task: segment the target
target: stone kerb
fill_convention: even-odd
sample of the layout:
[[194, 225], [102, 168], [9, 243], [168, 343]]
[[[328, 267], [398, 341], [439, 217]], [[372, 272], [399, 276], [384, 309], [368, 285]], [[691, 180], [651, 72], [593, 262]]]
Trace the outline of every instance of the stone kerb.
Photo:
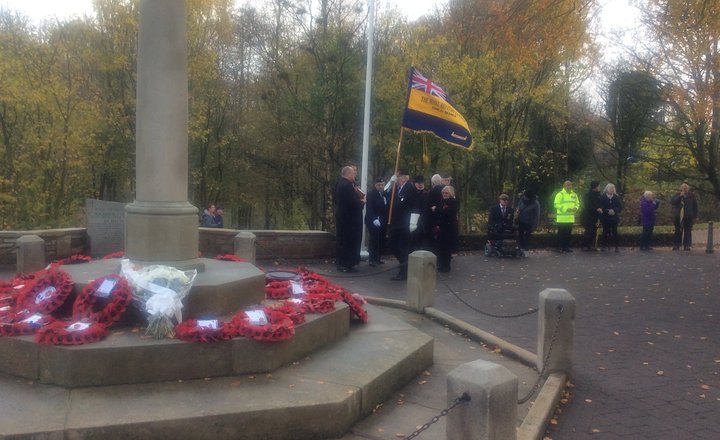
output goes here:
[[[538, 363], [537, 367], [540, 372], [544, 368], [546, 373], [561, 372], [570, 376], [572, 367], [573, 357], [575, 305], [575, 298], [564, 289], [548, 288], [539, 293], [538, 330], [537, 355]], [[545, 366], [545, 360], [549, 351], [550, 355]]]
[[479, 360], [463, 364], [450, 372], [447, 378], [447, 399], [448, 407], [452, 405], [456, 399], [465, 393], [469, 395], [470, 401], [460, 404], [448, 413], [446, 427], [446, 438], [456, 440], [505, 440], [516, 439], [518, 382], [518, 378], [506, 368], [500, 365], [482, 360]]

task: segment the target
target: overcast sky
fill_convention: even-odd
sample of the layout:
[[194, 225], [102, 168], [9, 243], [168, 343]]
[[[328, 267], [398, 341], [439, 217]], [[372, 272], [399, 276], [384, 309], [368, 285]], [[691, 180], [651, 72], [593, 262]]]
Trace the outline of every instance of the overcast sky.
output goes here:
[[[92, 0], [0, 0], [0, 8], [19, 11], [27, 15], [35, 22], [40, 22], [44, 18], [51, 18], [55, 16], [62, 19], [74, 15], [92, 14]], [[605, 28], [628, 26], [636, 16], [636, 9], [628, 7], [629, 0], [599, 0], [604, 9], [602, 17]], [[432, 11], [435, 5], [445, 4], [448, 0], [376, 0], [376, 8], [396, 5], [411, 20]], [[246, 0], [236, 0], [241, 3]]]

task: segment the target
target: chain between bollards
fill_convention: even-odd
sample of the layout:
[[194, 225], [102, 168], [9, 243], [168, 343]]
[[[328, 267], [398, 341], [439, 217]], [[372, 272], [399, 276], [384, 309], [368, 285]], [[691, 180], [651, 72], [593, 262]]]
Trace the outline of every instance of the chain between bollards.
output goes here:
[[538, 373], [538, 377], [535, 383], [529, 392], [526, 396], [518, 400], [518, 405], [524, 404], [536, 393], [543, 378], [544, 377], [546, 368], [552, 352], [553, 346], [556, 340], [557, 335], [561, 320], [562, 315], [564, 311], [564, 306], [560, 303], [557, 308], [558, 314], [555, 325], [546, 356], [545, 357], [543, 362], [543, 366], [542, 370]]
[[445, 416], [453, 409], [462, 403], [470, 401], [471, 399], [470, 395], [465, 391], [461, 396], [457, 397], [451, 406], [447, 408], [442, 410], [439, 415], [435, 416], [428, 422], [423, 425], [415, 431], [409, 435], [403, 438], [403, 440], [408, 440], [416, 437], [429, 428], [430, 426], [439, 421], [440, 418]]

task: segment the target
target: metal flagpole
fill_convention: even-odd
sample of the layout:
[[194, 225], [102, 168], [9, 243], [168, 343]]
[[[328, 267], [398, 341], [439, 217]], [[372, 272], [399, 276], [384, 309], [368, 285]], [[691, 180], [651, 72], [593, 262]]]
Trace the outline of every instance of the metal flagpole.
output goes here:
[[[365, 91], [364, 110], [363, 133], [361, 175], [361, 188], [367, 195], [368, 191], [368, 164], [370, 129], [371, 86], [373, 65], [374, 39], [374, 0], [368, 0], [367, 56], [366, 60]], [[366, 228], [363, 226], [361, 242], [363, 244], [361, 252], [361, 259], [368, 255], [366, 241]], [[363, 219], [367, 208], [366, 205], [363, 209]]]

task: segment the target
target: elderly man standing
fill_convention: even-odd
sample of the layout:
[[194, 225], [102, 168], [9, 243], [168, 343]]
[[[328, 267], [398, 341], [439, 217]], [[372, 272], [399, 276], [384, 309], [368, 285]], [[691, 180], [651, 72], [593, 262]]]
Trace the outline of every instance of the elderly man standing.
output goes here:
[[399, 171], [395, 180], [395, 191], [392, 197], [391, 209], [389, 215], [389, 223], [390, 247], [400, 264], [399, 272], [390, 279], [395, 280], [406, 280], [408, 268], [407, 266], [409, 253], [411, 252], [411, 234], [417, 230], [420, 216], [419, 203], [419, 193], [413, 184], [409, 182], [410, 178], [408, 172], [404, 171]]
[[360, 263], [360, 250], [362, 238], [364, 195], [356, 189], [355, 181], [357, 172], [353, 166], [346, 166], [342, 168], [341, 175], [336, 185], [334, 197], [336, 230], [336, 260], [337, 270], [343, 272], [356, 272], [354, 266]]
[[554, 199], [554, 207], [556, 211], [557, 237], [557, 244], [559, 252], [573, 252], [570, 248], [570, 241], [572, 232], [572, 228], [575, 221], [575, 215], [580, 209], [580, 200], [577, 194], [573, 190], [573, 185], [571, 181], [565, 181], [562, 190], [558, 192]]
[[679, 250], [682, 244], [684, 251], [690, 251], [692, 244], [692, 229], [694, 220], [697, 216], [698, 212], [698, 205], [697, 200], [694, 195], [690, 190], [688, 183], [682, 183], [678, 191], [671, 199], [672, 211], [675, 229], [674, 235], [673, 250]]

